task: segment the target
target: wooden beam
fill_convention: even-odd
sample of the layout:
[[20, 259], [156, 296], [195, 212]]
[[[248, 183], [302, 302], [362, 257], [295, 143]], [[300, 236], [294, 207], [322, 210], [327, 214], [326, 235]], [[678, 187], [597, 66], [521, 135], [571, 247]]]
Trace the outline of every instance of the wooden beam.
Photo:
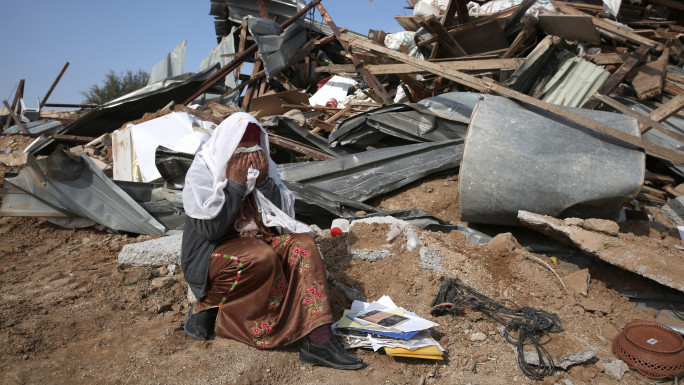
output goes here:
[[54, 81], [44, 97], [41, 101], [39, 105], [39, 110], [42, 109], [51, 94], [59, 81], [68, 67], [70, 63], [66, 62], [65, 64]]
[[[596, 92], [603, 95], [607, 95], [611, 93], [634, 69], [643, 59], [650, 50], [650, 47], [646, 45], [641, 45], [603, 84], [602, 84]], [[581, 107], [594, 110], [601, 102], [597, 99], [592, 97]]]
[[[449, 0], [449, 2], [447, 6], [445, 15], [443, 19], [442, 23], [445, 28], [448, 28], [453, 22], [453, 20], [457, 12], [458, 6], [458, 1], [456, 0]], [[459, 23], [462, 24], [464, 23], [459, 17]]]
[[7, 101], [8, 100], [4, 100], [3, 103], [8, 111], [9, 114], [11, 119], [13, 119], [15, 123], [23, 133], [28, 133], [28, 131], [26, 130], [21, 122], [20, 118], [16, 115]]
[[649, 115], [650, 118], [658, 122], [662, 122], [668, 118], [675, 114], [679, 111], [684, 107], [684, 93], [683, 93], [676, 96], [653, 111]]
[[261, 18], [267, 19], [269, 18], [265, 2], [265, 0], [257, 0], [258, 10], [259, 8]]
[[[10, 108], [12, 110], [14, 110], [16, 106], [18, 101], [22, 96], [24, 87], [25, 79], [21, 79], [18, 84], [14, 99], [12, 104]], [[6, 130], [10, 125], [11, 119], [7, 119], [7, 120], [4, 127], [2, 131]]]
[[641, 135], [647, 132], [652, 128], [655, 128], [665, 134], [684, 143], [684, 135], [663, 125], [646, 115], [641, 114], [635, 111], [618, 101], [613, 99], [606, 95], [603, 95], [597, 92], [593, 96], [602, 102], [633, 118], [637, 119], [641, 126], [640, 131]]
[[595, 131], [600, 132], [641, 148], [648, 154], [663, 159], [669, 160], [679, 164], [684, 164], [684, 152], [649, 142], [637, 137], [623, 132], [612, 127], [556, 105], [551, 104], [510, 89], [494, 81], [482, 79], [457, 71], [446, 69], [437, 64], [414, 58], [372, 43], [361, 37], [350, 35], [343, 37], [355, 47], [383, 54], [390, 58], [410, 64], [425, 70], [481, 92], [492, 93], [523, 102], [570, 120]]
[[[253, 99], [254, 89], [257, 87], [253, 84], [248, 87], [242, 101], [242, 106], [245, 111], [249, 111], [249, 109], [251, 102], [252, 97]], [[262, 60], [256, 59], [253, 66], [252, 78], [257, 79], [257, 73], [261, 70]]]
[[[440, 65], [450, 69], [465, 71], [509, 70], [514, 70], [523, 62], [524, 58], [509, 58], [505, 59], [460, 60], [439, 62]], [[427, 72], [406, 64], [368, 64], [364, 66], [373, 74], [378, 75]], [[351, 73], [355, 72], [355, 68], [352, 64], [333, 65], [317, 67], [314, 72], [343, 73]]]

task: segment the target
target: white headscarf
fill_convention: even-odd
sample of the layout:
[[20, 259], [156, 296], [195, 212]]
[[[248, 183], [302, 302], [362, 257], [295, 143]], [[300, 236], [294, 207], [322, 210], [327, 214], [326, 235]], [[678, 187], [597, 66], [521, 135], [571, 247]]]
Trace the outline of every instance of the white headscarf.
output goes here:
[[282, 233], [295, 232], [293, 233], [310, 232], [310, 227], [294, 219], [294, 194], [283, 185], [274, 162], [271, 158], [268, 135], [255, 118], [249, 114], [240, 112], [232, 115], [223, 121], [215, 130], [211, 138], [205, 143], [196, 155], [186, 176], [184, 189], [182, 194], [185, 213], [193, 218], [206, 220], [215, 218], [221, 210], [225, 201], [224, 189], [228, 182], [226, 175], [227, 164], [237, 148], [249, 123], [254, 123], [258, 125], [261, 132], [259, 145], [263, 148], [268, 161], [268, 175], [280, 189], [282, 208], [277, 208], [256, 189], [254, 190], [257, 200], [257, 204], [265, 225], [280, 227]]

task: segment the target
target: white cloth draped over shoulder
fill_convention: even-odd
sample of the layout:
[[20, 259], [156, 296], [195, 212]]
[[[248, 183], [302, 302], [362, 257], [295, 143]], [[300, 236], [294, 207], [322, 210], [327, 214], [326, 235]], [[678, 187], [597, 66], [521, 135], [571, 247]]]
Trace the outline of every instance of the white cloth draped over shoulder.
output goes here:
[[212, 136], [202, 147], [195, 157], [191, 166], [186, 175], [185, 184], [182, 195], [185, 213], [192, 218], [206, 220], [215, 218], [221, 210], [226, 199], [224, 189], [228, 182], [226, 175], [226, 170], [228, 162], [236, 150], [248, 124], [253, 123], [257, 124], [261, 131], [259, 144], [264, 150], [269, 166], [268, 173], [280, 190], [282, 204], [281, 208], [276, 207], [255, 188], [252, 193], [254, 194], [265, 225], [278, 228], [281, 233], [310, 233], [311, 229], [305, 224], [294, 219], [294, 194], [282, 183], [275, 164], [270, 156], [268, 135], [255, 118], [249, 114], [240, 112], [232, 115], [223, 121], [214, 131]]

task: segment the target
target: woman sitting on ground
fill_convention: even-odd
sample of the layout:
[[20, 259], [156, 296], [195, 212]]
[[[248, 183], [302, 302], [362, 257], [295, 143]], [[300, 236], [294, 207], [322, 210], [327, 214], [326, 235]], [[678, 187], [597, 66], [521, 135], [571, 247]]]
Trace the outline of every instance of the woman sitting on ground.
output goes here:
[[347, 353], [331, 333], [332, 317], [328, 298], [329, 292], [324, 263], [308, 227], [294, 220], [293, 195], [281, 182], [274, 164], [270, 157], [267, 135], [254, 117], [245, 113], [235, 113], [221, 123], [197, 154], [186, 176], [183, 199], [186, 216], [182, 245], [182, 267], [185, 279], [197, 300], [190, 308], [184, 330], [189, 337], [206, 341], [214, 328], [217, 335], [243, 342], [254, 347], [265, 349], [275, 348], [292, 343], [304, 337], [300, 353], [301, 362], [341, 369], [357, 369], [363, 366], [362, 360]]

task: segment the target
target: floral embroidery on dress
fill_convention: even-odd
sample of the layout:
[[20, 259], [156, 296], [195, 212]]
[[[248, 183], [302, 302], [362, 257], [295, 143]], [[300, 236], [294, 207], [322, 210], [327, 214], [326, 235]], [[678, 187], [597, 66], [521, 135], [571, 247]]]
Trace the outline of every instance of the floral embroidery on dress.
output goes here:
[[252, 339], [255, 344], [257, 348], [267, 348], [270, 343], [271, 335], [273, 332], [273, 319], [268, 319], [265, 317], [254, 322], [254, 326], [250, 329], [253, 335]]
[[[212, 256], [222, 258], [229, 258], [237, 262], [238, 266], [238, 269], [235, 280], [226, 294], [222, 298], [218, 306], [220, 314], [221, 308], [228, 298], [231, 292], [235, 289], [237, 285], [240, 280], [242, 273], [243, 265], [239, 258], [236, 257], [218, 253], [213, 253]], [[218, 313], [217, 318], [218, 320]]]
[[277, 309], [281, 304], [287, 292], [287, 283], [284, 278], [276, 281], [271, 289], [270, 295], [268, 299], [268, 309], [271, 310]]
[[314, 280], [311, 285], [305, 286], [305, 293], [303, 301], [304, 304], [311, 315], [316, 315], [323, 311], [324, 305], [326, 302], [324, 290], [319, 283]]
[[289, 244], [291, 240], [291, 235], [289, 234], [284, 234], [286, 235], [281, 235], [272, 237], [271, 246], [271, 247], [275, 248], [277, 247], [286, 248]]
[[289, 263], [296, 269], [301, 273], [303, 273], [309, 270], [309, 252], [301, 247], [301, 241], [297, 241], [290, 249], [288, 259]]

